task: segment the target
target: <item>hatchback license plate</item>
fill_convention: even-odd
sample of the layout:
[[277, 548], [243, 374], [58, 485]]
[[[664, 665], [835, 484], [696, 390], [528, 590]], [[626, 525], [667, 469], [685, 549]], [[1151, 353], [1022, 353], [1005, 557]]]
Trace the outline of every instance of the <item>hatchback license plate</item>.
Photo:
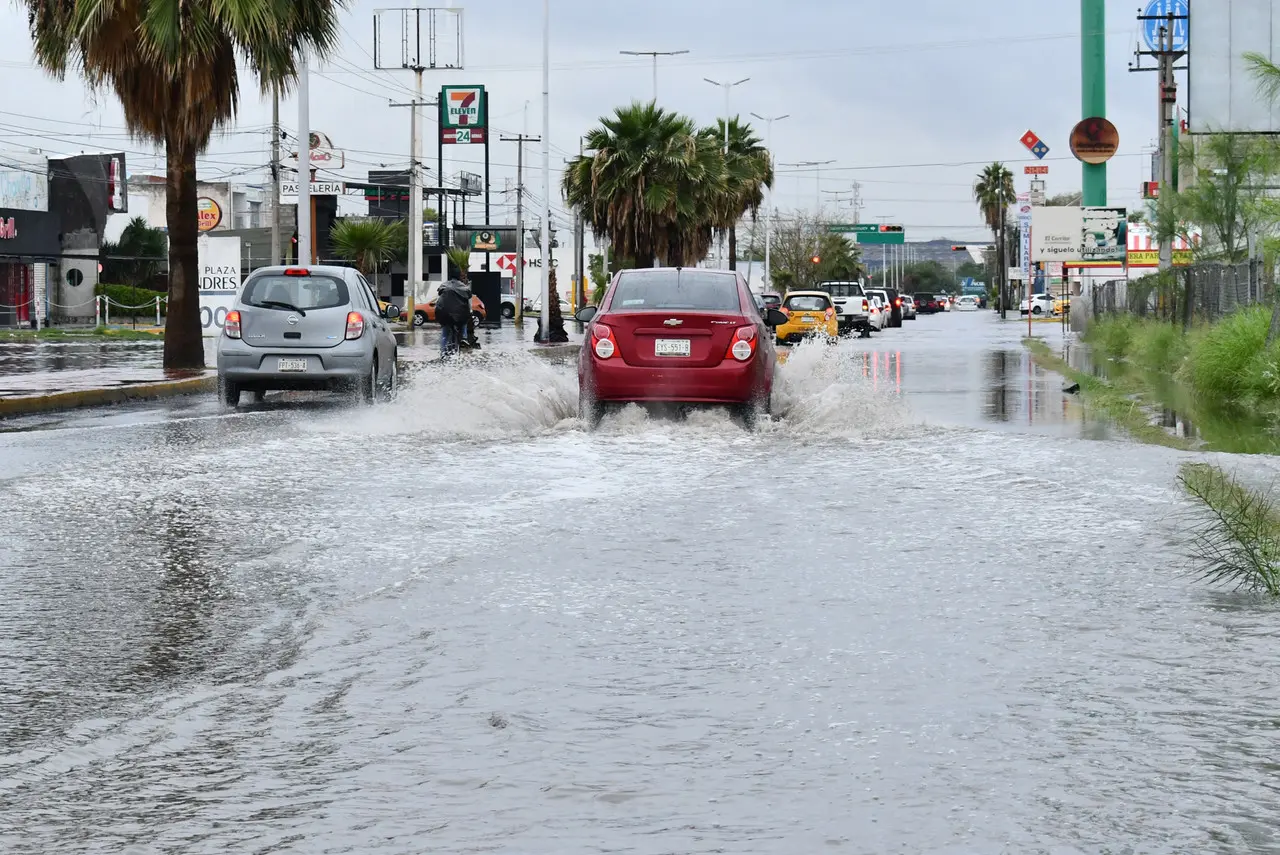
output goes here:
[[307, 369], [307, 359], [303, 358], [280, 358], [278, 361], [278, 371], [283, 372], [305, 372]]
[[667, 356], [686, 357], [690, 355], [691, 351], [691, 345], [690, 340], [684, 339], [673, 340], [671, 339], [657, 339], [655, 342], [655, 355], [660, 356]]

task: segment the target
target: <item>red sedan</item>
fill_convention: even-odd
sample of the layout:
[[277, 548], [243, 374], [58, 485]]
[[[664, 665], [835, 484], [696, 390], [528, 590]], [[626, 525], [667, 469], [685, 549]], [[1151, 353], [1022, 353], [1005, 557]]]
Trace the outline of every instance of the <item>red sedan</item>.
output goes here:
[[579, 360], [579, 413], [590, 428], [597, 425], [607, 407], [635, 403], [727, 405], [735, 409], [750, 426], [759, 415], [768, 413], [776, 360], [772, 329], [786, 322], [786, 316], [774, 308], [761, 313], [742, 278], [733, 272], [692, 268], [645, 268], [618, 272], [598, 307], [583, 307], [574, 317], [589, 324]]

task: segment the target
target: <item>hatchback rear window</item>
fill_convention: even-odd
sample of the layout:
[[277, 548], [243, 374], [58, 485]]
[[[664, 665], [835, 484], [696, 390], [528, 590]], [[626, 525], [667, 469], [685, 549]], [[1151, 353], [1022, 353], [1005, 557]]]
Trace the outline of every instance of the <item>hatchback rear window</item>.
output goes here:
[[246, 285], [242, 300], [246, 305], [270, 308], [282, 308], [271, 304], [287, 304], [283, 308], [291, 307], [305, 311], [346, 306], [350, 299], [346, 284], [340, 279], [328, 275], [290, 276], [279, 274], [268, 274], [253, 279]]
[[786, 301], [787, 308], [793, 311], [824, 311], [832, 305], [827, 297], [816, 295], [799, 295], [788, 297]]
[[729, 312], [742, 312], [736, 276], [696, 270], [674, 271], [663, 270], [653, 271], [627, 271], [621, 275], [610, 303], [611, 311], [670, 311], [675, 310]]
[[781, 304], [781, 296], [770, 294], [765, 294], [762, 299], [765, 306], [772, 308], [778, 308]]

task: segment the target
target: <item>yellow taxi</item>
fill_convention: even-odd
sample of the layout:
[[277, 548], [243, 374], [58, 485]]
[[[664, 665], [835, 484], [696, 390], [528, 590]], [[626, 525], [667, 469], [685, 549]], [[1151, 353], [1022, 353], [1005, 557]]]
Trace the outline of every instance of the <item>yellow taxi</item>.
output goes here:
[[1070, 296], [1064, 296], [1054, 299], [1052, 306], [1052, 311], [1054, 315], [1058, 315], [1069, 314], [1070, 310]]
[[808, 337], [816, 335], [825, 335], [834, 340], [838, 335], [838, 321], [835, 306], [829, 293], [822, 291], [795, 291], [786, 293], [779, 308], [788, 318], [787, 323], [775, 329], [778, 343], [782, 344], [799, 342]]

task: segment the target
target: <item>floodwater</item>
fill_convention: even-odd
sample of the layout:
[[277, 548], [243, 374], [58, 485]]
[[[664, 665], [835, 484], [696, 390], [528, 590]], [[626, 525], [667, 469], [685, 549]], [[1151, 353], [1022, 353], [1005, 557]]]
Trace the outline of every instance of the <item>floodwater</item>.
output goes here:
[[588, 435], [578, 425], [573, 370], [495, 346], [484, 361], [427, 370], [390, 407], [356, 411], [313, 400], [275, 402], [227, 416], [206, 400], [27, 419], [0, 436], [0, 673], [0, 850], [40, 852], [287, 853], [1280, 853], [1274, 607], [1205, 589], [1180, 573], [1181, 504], [1173, 485], [1181, 453], [1112, 439], [1021, 354], [1018, 329], [985, 313], [926, 317], [870, 341], [797, 348], [781, 371], [774, 422], [751, 434], [716, 412], [669, 423], [626, 409]]

